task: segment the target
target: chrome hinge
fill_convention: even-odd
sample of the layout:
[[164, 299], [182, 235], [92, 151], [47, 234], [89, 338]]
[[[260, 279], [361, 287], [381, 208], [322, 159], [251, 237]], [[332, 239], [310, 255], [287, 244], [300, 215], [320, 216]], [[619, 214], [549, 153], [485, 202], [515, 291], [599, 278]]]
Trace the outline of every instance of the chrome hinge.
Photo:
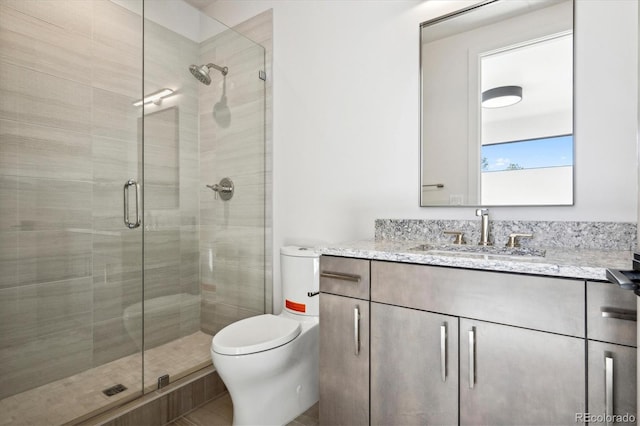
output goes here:
[[169, 385], [170, 379], [168, 374], [166, 374], [157, 378], [157, 389], [160, 389], [168, 385]]
[[262, 70], [260, 70], [259, 73], [259, 78], [264, 81], [266, 81], [266, 72]]

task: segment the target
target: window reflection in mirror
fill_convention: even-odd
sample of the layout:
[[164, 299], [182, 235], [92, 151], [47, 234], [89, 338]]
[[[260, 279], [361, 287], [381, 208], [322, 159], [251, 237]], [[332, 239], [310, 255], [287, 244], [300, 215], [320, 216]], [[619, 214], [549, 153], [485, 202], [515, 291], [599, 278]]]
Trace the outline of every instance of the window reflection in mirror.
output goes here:
[[[422, 141], [421, 206], [482, 205], [571, 205], [573, 201], [573, 2], [569, 0], [500, 0], [440, 19], [424, 23], [421, 29]], [[503, 106], [509, 94], [513, 103]], [[494, 102], [485, 108], [483, 101]]]

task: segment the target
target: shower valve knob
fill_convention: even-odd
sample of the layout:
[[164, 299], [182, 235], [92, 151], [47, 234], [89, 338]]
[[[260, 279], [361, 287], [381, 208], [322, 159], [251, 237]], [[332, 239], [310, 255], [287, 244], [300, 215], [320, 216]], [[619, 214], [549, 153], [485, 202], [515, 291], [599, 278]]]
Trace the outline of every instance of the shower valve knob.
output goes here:
[[227, 201], [233, 197], [234, 191], [234, 184], [230, 179], [225, 177], [221, 180], [219, 184], [207, 185], [206, 186], [211, 189], [215, 192], [215, 199], [218, 199], [218, 194], [220, 197], [223, 201]]

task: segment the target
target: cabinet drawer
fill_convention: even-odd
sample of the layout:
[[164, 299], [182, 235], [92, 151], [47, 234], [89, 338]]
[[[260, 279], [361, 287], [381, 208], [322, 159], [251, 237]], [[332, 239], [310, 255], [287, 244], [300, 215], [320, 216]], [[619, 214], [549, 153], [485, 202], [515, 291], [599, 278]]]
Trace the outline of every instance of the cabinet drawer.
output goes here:
[[329, 293], [362, 299], [369, 300], [370, 292], [370, 261], [362, 259], [348, 258], [322, 255], [320, 261], [320, 292]]
[[632, 291], [624, 290], [615, 284], [609, 283], [587, 282], [587, 337], [591, 339], [631, 346], [636, 346], [637, 342], [636, 329], [636, 296]]
[[580, 337], [585, 337], [585, 285], [583, 281], [579, 281], [555, 278], [418, 265], [375, 261], [371, 265], [372, 276], [371, 293], [372, 301], [392, 304], [451, 315], [477, 319]]

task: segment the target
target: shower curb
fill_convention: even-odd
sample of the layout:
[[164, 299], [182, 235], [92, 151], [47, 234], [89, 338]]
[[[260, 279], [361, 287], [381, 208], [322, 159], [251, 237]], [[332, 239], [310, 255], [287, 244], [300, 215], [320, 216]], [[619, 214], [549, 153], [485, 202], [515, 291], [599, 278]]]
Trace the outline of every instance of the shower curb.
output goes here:
[[224, 384], [213, 366], [209, 365], [161, 389], [151, 392], [123, 405], [87, 419], [81, 420], [77, 419], [64, 425], [93, 426], [105, 426], [138, 425], [146, 424], [151, 425], [164, 425], [176, 420], [191, 411], [226, 393]]

